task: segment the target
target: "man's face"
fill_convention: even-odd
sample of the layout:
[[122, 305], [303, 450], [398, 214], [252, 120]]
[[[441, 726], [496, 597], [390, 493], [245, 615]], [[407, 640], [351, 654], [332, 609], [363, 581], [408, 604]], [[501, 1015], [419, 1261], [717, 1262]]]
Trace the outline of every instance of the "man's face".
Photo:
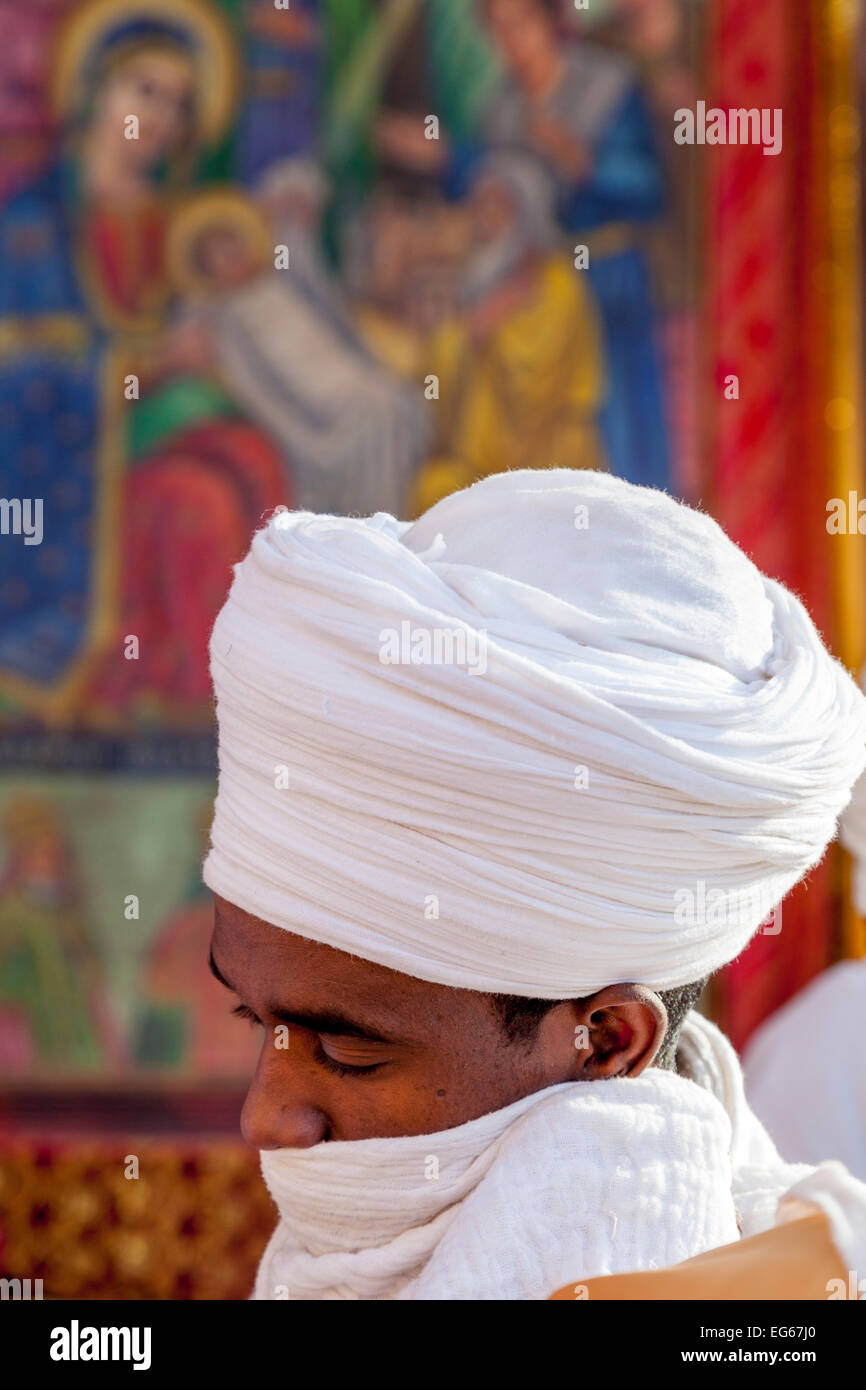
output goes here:
[[546, 1086], [572, 1079], [573, 1024], [567, 1003], [547, 1014], [533, 1043], [510, 1043], [487, 995], [424, 982], [276, 928], [217, 897], [212, 948], [214, 971], [237, 997], [236, 1012], [262, 1030], [261, 1051], [240, 1124], [246, 1141], [258, 1149], [306, 1147], [323, 1141], [405, 1136], [442, 1131], [503, 1107]]

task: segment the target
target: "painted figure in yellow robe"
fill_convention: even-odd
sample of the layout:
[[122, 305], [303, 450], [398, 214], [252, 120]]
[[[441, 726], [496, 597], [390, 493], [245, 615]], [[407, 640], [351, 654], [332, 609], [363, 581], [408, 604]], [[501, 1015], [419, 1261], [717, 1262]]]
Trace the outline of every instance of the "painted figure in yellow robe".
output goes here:
[[597, 423], [605, 392], [601, 330], [585, 271], [575, 267], [571, 255], [557, 247], [553, 188], [543, 168], [524, 154], [508, 152], [494, 155], [482, 165], [469, 197], [473, 249], [461, 277], [461, 314], [445, 322], [431, 341], [428, 371], [438, 379], [438, 450], [417, 476], [413, 506], [418, 513], [450, 492], [490, 473], [528, 467], [605, 467]]

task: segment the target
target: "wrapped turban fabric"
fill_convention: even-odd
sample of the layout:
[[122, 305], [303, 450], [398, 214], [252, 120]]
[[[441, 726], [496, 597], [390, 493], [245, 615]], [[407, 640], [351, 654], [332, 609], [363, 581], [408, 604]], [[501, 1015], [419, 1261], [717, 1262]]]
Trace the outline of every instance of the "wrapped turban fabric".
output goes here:
[[205, 881], [218, 895], [278, 927], [431, 982], [534, 997], [569, 998], [627, 979], [662, 990], [700, 979], [737, 955], [787, 891], [820, 859], [866, 760], [866, 702], [845, 670], [829, 656], [799, 599], [761, 574], [711, 519], [662, 493], [589, 471], [547, 470], [497, 474], [440, 502], [412, 525], [381, 513], [365, 519], [282, 512], [257, 533], [214, 628], [210, 650], [220, 732], [220, 781]]

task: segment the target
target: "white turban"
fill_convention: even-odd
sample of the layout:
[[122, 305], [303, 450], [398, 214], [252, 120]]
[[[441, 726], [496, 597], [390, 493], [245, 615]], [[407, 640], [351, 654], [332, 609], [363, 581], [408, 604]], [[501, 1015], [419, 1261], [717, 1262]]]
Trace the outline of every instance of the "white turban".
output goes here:
[[412, 525], [382, 514], [365, 519], [282, 512], [256, 535], [215, 625], [210, 649], [219, 723], [220, 782], [205, 880], [218, 895], [278, 927], [431, 982], [529, 996], [566, 999], [627, 979], [662, 990], [699, 979], [736, 956], [775, 903], [821, 858], [866, 757], [866, 702], [845, 670], [829, 656], [799, 600], [759, 572], [710, 518], [657, 492], [589, 471], [541, 470], [495, 475], [440, 502]]

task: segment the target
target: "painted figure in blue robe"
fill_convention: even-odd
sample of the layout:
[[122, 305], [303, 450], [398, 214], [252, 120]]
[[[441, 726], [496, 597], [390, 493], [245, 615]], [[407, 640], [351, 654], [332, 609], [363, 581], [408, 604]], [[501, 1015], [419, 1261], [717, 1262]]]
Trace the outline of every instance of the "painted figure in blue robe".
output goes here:
[[29, 547], [11, 535], [0, 548], [0, 677], [5, 705], [56, 718], [70, 709], [115, 616], [122, 481], [127, 461], [124, 373], [148, 358], [168, 298], [163, 248], [172, 196], [189, 184], [201, 145], [224, 129], [234, 95], [227, 77], [234, 60], [226, 27], [198, 0], [179, 0], [170, 18], [164, 5], [143, 0], [132, 17], [124, 0], [94, 0], [73, 8], [58, 31], [50, 72], [54, 102], [62, 121], [56, 161], [10, 198], [0, 211], [0, 420], [4, 444], [3, 494], [8, 498], [43, 499], [43, 543]]
[[562, 38], [558, 0], [479, 0], [478, 14], [504, 68], [493, 85], [472, 138], [425, 140], [416, 116], [384, 116], [378, 133], [380, 148], [394, 159], [443, 173], [447, 191], [458, 197], [466, 186], [468, 171], [485, 148], [510, 148], [532, 153], [553, 175], [559, 191], [559, 221], [574, 247], [587, 246], [587, 273], [597, 299], [605, 334], [608, 394], [601, 421], [609, 468], [632, 482], [661, 487], [671, 487], [670, 449], [649, 264], [640, 237], [641, 228], [656, 221], [666, 208], [665, 182], [649, 111], [628, 58], [580, 38]]
[[0, 217], [0, 334], [5, 341], [0, 366], [0, 427], [3, 439], [3, 496], [43, 500], [44, 533], [41, 545], [27, 546], [22, 536], [5, 536], [0, 547], [0, 666], [38, 684], [49, 684], [68, 667], [80, 644], [88, 610], [90, 533], [96, 502], [95, 456], [98, 432], [98, 367], [101, 351], [100, 335], [87, 317], [71, 255], [72, 238], [60, 192], [58, 172], [54, 169], [12, 198]]

